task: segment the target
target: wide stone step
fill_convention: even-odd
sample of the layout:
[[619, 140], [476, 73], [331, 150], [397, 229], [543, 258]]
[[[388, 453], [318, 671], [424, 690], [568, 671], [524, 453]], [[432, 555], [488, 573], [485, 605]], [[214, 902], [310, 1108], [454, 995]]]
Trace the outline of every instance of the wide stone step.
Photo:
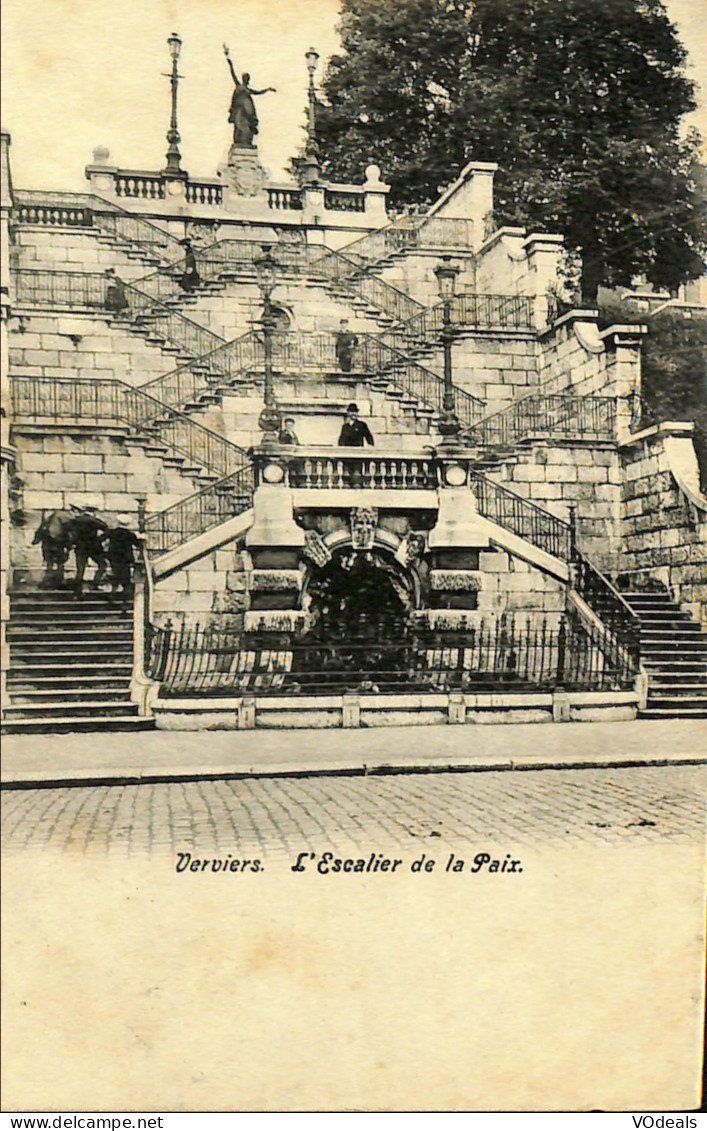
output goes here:
[[695, 718], [707, 718], [707, 705], [704, 707], [690, 707], [678, 705], [672, 707], [647, 707], [637, 712], [640, 719], [659, 718], [680, 718], [684, 717]]
[[5, 717], [8, 721], [19, 718], [50, 718], [70, 715], [75, 718], [109, 714], [114, 717], [120, 717], [137, 714], [137, 704], [119, 699], [104, 699], [96, 698], [78, 703], [65, 699], [50, 703], [34, 703], [8, 706], [5, 711]]
[[[36, 657], [18, 658], [12, 653], [8, 679], [15, 679], [19, 681], [37, 681], [45, 678], [50, 683], [64, 678], [70, 685], [82, 678], [111, 681], [113, 679], [119, 680], [121, 687], [132, 672], [132, 662], [113, 662], [109, 661], [68, 663], [60, 658], [45, 662], [37, 661]], [[64, 675], [71, 671], [71, 676]]]
[[702, 678], [692, 676], [686, 679], [681, 675], [675, 675], [671, 683], [671, 677], [658, 676], [651, 674], [650, 683], [650, 695], [665, 693], [679, 695], [686, 693], [699, 693], [707, 689], [707, 673]]
[[67, 703], [65, 715], [48, 718], [19, 718], [3, 721], [2, 732], [9, 734], [36, 733], [112, 732], [117, 731], [145, 731], [155, 729], [155, 719], [136, 716], [106, 714], [92, 717], [84, 717], [71, 714], [71, 706]]
[[681, 622], [678, 626], [674, 627], [652, 621], [648, 621], [646, 618], [640, 617], [640, 629], [642, 634], [648, 635], [657, 639], [668, 639], [674, 637], [684, 636], [701, 635], [702, 631], [700, 625], [695, 622]]
[[130, 703], [130, 688], [123, 685], [118, 688], [106, 688], [100, 687], [78, 688], [64, 687], [53, 690], [46, 688], [11, 688], [10, 709], [25, 706], [41, 706], [46, 705], [52, 707], [57, 703], [62, 704], [70, 702], [75, 706], [92, 706], [104, 702], [111, 704], [121, 702]]
[[[129, 687], [130, 669], [128, 665], [122, 675], [109, 676], [105, 674], [87, 675], [73, 675], [69, 677], [62, 675], [48, 676], [44, 674], [12, 673], [7, 676], [7, 687], [9, 692], [20, 694], [27, 692], [50, 692], [55, 690], [59, 693], [64, 689], [71, 691], [81, 689], [88, 693], [94, 689], [98, 691], [122, 691]], [[44, 669], [39, 670], [44, 673]]]
[[121, 617], [116, 611], [106, 613], [77, 611], [69, 613], [20, 613], [13, 617], [8, 629], [28, 631], [48, 630], [58, 632], [98, 628], [102, 630], [131, 629], [131, 622], [125, 616]]
[[103, 657], [105, 661], [126, 662], [128, 658], [132, 658], [133, 648], [132, 640], [108, 645], [104, 641], [96, 640], [89, 642], [73, 643], [62, 640], [57, 642], [61, 647], [49, 645], [43, 636], [40, 641], [20, 642], [10, 642], [10, 652], [12, 661], [27, 662], [37, 665], [51, 662], [64, 663], [76, 662], [83, 657], [97, 654]]

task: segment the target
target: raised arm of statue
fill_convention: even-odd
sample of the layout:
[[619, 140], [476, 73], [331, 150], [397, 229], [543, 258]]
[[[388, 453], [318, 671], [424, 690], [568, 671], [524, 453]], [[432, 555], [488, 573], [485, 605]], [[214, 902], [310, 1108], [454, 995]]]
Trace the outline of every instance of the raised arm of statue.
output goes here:
[[236, 86], [240, 85], [239, 81], [234, 65], [230, 56], [229, 50], [226, 44], [223, 44], [223, 49], [227, 59], [232, 77], [234, 82]]
[[269, 87], [262, 90], [256, 90], [249, 87], [251, 95], [262, 95], [269, 92], [276, 92], [276, 88], [273, 87]]

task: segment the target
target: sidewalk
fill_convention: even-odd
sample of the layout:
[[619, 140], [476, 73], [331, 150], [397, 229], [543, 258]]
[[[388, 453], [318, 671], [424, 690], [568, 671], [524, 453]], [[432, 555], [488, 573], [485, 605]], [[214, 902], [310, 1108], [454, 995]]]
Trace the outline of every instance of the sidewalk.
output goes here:
[[132, 734], [123, 732], [4, 736], [2, 746], [2, 784], [6, 786], [100, 782], [114, 782], [308, 774], [514, 770], [707, 762], [707, 723], [703, 720], [647, 720], [626, 722], [397, 727], [359, 730], [217, 731], [183, 732], [151, 731]]

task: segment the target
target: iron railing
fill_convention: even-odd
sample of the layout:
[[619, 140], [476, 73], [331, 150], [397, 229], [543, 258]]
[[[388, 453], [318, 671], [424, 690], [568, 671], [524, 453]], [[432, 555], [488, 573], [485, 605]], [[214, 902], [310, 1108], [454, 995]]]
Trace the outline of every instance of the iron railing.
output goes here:
[[[525, 330], [530, 328], [531, 300], [523, 296], [514, 296], [483, 294], [464, 294], [456, 296], [450, 305], [450, 325], [456, 334], [464, 330], [507, 329]], [[413, 317], [397, 325], [380, 335], [382, 341], [406, 352], [414, 352], [440, 340], [445, 328], [443, 302], [416, 313]]]
[[481, 474], [471, 473], [470, 484], [474, 492], [480, 514], [562, 561], [568, 562], [571, 556], [573, 543], [570, 524]]
[[451, 636], [447, 642], [415, 636], [397, 642], [296, 640], [280, 636], [277, 646], [219, 625], [169, 625], [155, 629], [149, 673], [162, 684], [161, 695], [276, 695], [366, 693], [533, 691], [556, 689], [600, 690], [630, 688], [635, 675], [630, 664], [612, 652], [600, 631], [585, 631], [575, 623], [562, 620], [558, 628], [549, 626], [546, 619], [534, 627], [518, 628], [511, 622], [481, 623], [478, 629]]
[[585, 397], [568, 394], [552, 394], [530, 393], [489, 417], [480, 421], [464, 434], [464, 440], [471, 445], [486, 448], [505, 448], [531, 436], [591, 440], [610, 440], [614, 437], [616, 404], [614, 397]]
[[[232, 341], [141, 386], [165, 404], [177, 406], [190, 404], [242, 384], [262, 384], [265, 353], [263, 337], [254, 330]], [[307, 369], [331, 371], [336, 368], [335, 345], [333, 334], [304, 333], [273, 333], [272, 340], [272, 362], [277, 372], [300, 372]]]
[[596, 614], [615, 641], [615, 647], [623, 650], [637, 668], [640, 658], [640, 619], [610, 581], [575, 547], [573, 551], [573, 584], [576, 591]]
[[[369, 374], [405, 390], [408, 394], [437, 410], [442, 410], [444, 395], [444, 380], [436, 373], [417, 362], [404, 351], [386, 343], [382, 338], [374, 335], [368, 335], [359, 341], [352, 354], [353, 371]], [[457, 386], [453, 386], [454, 410], [463, 427], [468, 427], [481, 416], [484, 402]]]
[[208, 353], [223, 341], [220, 337], [171, 306], [131, 283], [122, 282], [127, 307], [118, 313], [109, 306], [108, 291], [113, 284], [106, 274], [21, 269], [14, 273], [16, 299], [18, 303], [49, 309], [85, 309], [100, 312], [108, 319], [127, 319], [148, 338], [152, 337], [158, 343], [170, 342], [184, 353], [196, 357]]
[[13, 221], [17, 223], [30, 223], [51, 226], [76, 226], [70, 215], [72, 210], [80, 209], [84, 211], [85, 223], [80, 226], [98, 227], [115, 239], [129, 244], [164, 261], [171, 256], [183, 257], [183, 252], [178, 238], [159, 226], [122, 208], [118, 205], [95, 194], [48, 192], [41, 190], [17, 190], [14, 194]]
[[162, 446], [181, 457], [194, 472], [202, 470], [222, 477], [249, 463], [243, 449], [194, 421], [191, 417], [161, 403], [142, 391], [116, 379], [82, 380], [78, 379], [25, 376], [11, 377], [13, 418], [25, 421], [49, 419], [57, 423], [72, 421], [95, 424], [118, 423], [123, 424], [157, 449]]
[[358, 238], [343, 247], [343, 253], [348, 257], [362, 262], [373, 263], [406, 248], [422, 248], [442, 251], [471, 250], [472, 221], [443, 217], [422, 217], [405, 217], [382, 228]]
[[251, 507], [254, 487], [254, 470], [252, 465], [246, 465], [215, 483], [160, 512], [149, 515], [144, 523], [148, 551], [152, 554], [164, 553], [241, 513]]

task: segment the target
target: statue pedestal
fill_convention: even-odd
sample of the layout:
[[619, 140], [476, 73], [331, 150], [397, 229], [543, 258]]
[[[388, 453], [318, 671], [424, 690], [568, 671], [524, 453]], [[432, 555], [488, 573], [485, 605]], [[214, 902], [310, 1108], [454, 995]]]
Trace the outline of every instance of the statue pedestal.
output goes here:
[[242, 197], [256, 197], [262, 195], [268, 178], [267, 172], [260, 163], [257, 148], [253, 146], [240, 146], [232, 145], [229, 151], [227, 164], [219, 166], [218, 173], [226, 189]]

